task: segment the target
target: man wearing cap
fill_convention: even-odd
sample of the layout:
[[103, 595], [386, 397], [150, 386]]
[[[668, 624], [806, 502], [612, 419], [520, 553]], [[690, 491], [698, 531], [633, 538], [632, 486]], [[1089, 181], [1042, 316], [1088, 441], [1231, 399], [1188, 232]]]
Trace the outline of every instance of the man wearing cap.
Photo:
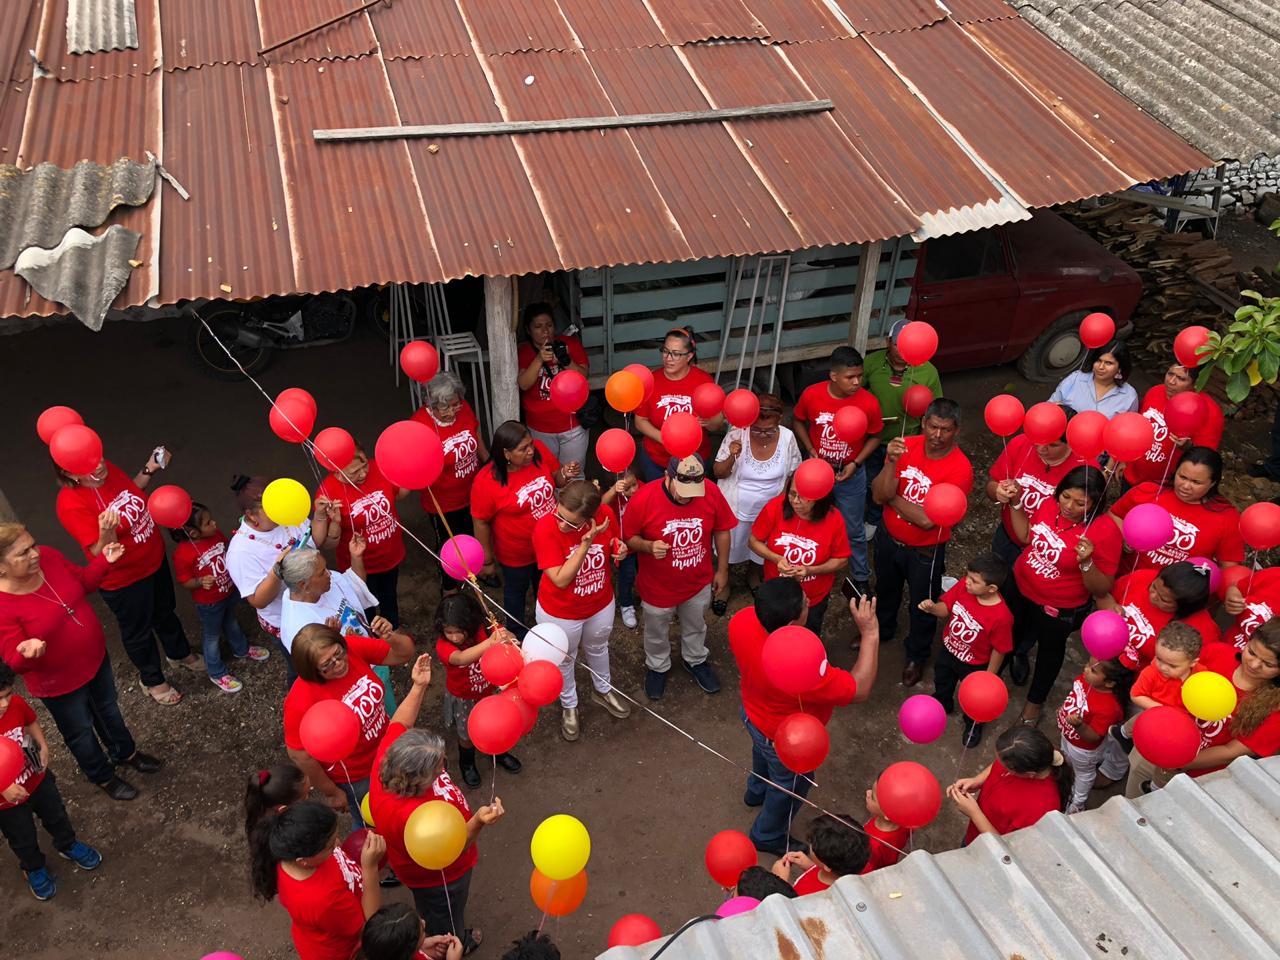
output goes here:
[[650, 700], [660, 700], [664, 694], [671, 663], [669, 628], [673, 616], [679, 614], [682, 663], [705, 693], [717, 693], [721, 686], [707, 658], [705, 615], [714, 594], [722, 594], [728, 587], [730, 534], [738, 521], [717, 486], [705, 484], [705, 468], [700, 456], [669, 459], [665, 476], [643, 485], [629, 503], [623, 519], [623, 532], [628, 548], [638, 556], [637, 589], [642, 599], [646, 668], [645, 691]]

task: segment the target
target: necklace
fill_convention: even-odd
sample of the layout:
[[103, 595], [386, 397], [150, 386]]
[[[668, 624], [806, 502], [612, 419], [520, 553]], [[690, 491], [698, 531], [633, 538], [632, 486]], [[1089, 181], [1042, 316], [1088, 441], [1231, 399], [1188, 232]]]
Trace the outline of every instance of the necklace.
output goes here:
[[[31, 595], [42, 600], [61, 606], [69, 617], [79, 626], [83, 626], [76, 616], [72, 607], [64, 601], [53, 586], [47, 579], [42, 577], [42, 582]], [[48, 586], [49, 590], [53, 594], [53, 598], [43, 596], [38, 592], [43, 586]]]

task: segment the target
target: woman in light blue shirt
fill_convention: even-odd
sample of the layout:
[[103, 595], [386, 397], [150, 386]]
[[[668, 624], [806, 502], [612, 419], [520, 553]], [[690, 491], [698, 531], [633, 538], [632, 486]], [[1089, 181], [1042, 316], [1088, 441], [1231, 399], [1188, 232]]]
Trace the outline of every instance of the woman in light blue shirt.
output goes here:
[[1051, 403], [1067, 404], [1077, 411], [1096, 410], [1110, 419], [1122, 412], [1137, 412], [1140, 400], [1135, 389], [1127, 382], [1131, 368], [1131, 360], [1127, 349], [1122, 342], [1114, 343], [1091, 351], [1088, 356], [1090, 368], [1068, 374], [1057, 386], [1049, 399]]

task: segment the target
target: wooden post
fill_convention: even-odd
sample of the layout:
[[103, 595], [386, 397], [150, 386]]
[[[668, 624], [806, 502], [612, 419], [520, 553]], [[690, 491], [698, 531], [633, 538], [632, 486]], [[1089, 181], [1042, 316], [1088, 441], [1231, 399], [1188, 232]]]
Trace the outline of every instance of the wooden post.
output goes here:
[[492, 423], [495, 427], [508, 420], [518, 420], [520, 415], [517, 381], [518, 372], [515, 329], [517, 312], [516, 277], [486, 277], [484, 279], [486, 327], [489, 355], [489, 378], [492, 390]]
[[17, 516], [10, 503], [2, 490], [0, 490], [0, 522], [14, 522], [18, 520]]
[[870, 316], [874, 295], [883, 241], [876, 240], [862, 245], [852, 311], [850, 319], [849, 344], [865, 355], [869, 338]]

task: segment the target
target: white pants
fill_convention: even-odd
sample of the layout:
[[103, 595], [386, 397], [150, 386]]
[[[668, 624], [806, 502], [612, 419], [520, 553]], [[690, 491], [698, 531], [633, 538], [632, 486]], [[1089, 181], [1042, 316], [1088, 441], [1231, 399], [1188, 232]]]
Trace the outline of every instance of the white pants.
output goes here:
[[536, 623], [555, 623], [566, 633], [569, 653], [561, 663], [562, 687], [560, 702], [563, 709], [573, 709], [579, 705], [575, 673], [578, 651], [581, 645], [587, 665], [591, 668], [593, 685], [602, 695], [612, 689], [608, 649], [609, 637], [614, 623], [615, 606], [612, 601], [586, 620], [566, 620], [547, 614], [539, 602], [535, 607]]
[[1061, 737], [1061, 752], [1074, 769], [1074, 785], [1068, 812], [1076, 812], [1084, 808], [1098, 773], [1113, 781], [1121, 781], [1128, 771], [1129, 762], [1118, 743], [1111, 736], [1104, 736], [1103, 741], [1093, 750], [1084, 749], [1073, 744]]
[[751, 551], [749, 545], [749, 537], [751, 528], [754, 523], [754, 519], [748, 520], [739, 519], [737, 526], [731, 532], [729, 563], [734, 564], [750, 561], [758, 565], [763, 566], [763, 558]]

